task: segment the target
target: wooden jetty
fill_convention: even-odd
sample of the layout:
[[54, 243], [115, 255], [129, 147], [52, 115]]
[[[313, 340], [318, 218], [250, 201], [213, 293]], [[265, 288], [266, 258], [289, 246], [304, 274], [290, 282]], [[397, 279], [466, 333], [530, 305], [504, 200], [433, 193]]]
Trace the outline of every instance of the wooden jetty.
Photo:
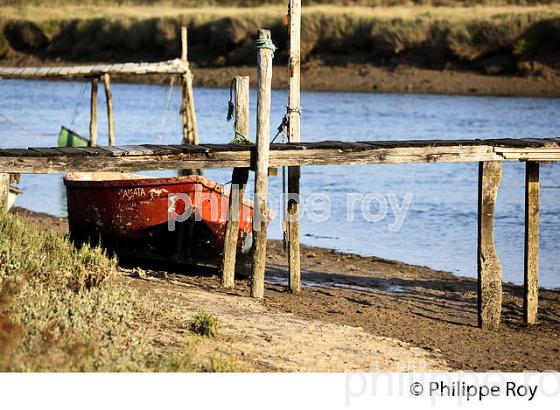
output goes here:
[[[527, 167], [525, 265], [525, 284], [523, 316], [526, 323], [536, 323], [538, 300], [538, 257], [539, 161], [560, 161], [560, 139], [492, 139], [488, 140], [371, 141], [351, 142], [329, 141], [302, 143], [269, 144], [269, 166], [296, 166], [319, 165], [429, 163], [450, 162], [479, 162], [479, 166], [478, 275], [479, 325], [484, 328], [497, 329], [500, 321], [502, 275], [494, 244], [493, 231], [493, 217], [496, 197], [501, 177], [502, 163], [508, 161], [525, 161]], [[57, 173], [75, 171], [116, 171], [161, 170], [184, 168], [255, 168], [261, 147], [254, 145], [210, 144], [195, 145], [183, 144], [179, 145], [143, 145], [106, 147], [0, 149], [0, 173]], [[225, 282], [232, 287], [232, 276]]]
[[[300, 167], [329, 165], [475, 162], [479, 164], [478, 194], [478, 321], [481, 328], [497, 329], [500, 323], [502, 296], [502, 269], [495, 249], [493, 228], [494, 210], [504, 161], [522, 161], [526, 163], [526, 217], [523, 318], [526, 324], [537, 322], [538, 294], [539, 162], [560, 161], [560, 138], [534, 139], [506, 139], [371, 141], [342, 142], [338, 141], [300, 142], [299, 45], [301, 10], [301, 0], [289, 0], [290, 55], [288, 68], [290, 85], [286, 117], [288, 143], [270, 144], [270, 88], [274, 47], [268, 30], [260, 30], [257, 45], [258, 60], [256, 144], [199, 144], [192, 95], [192, 81], [186, 56], [186, 30], [181, 31], [183, 48], [180, 60], [165, 63], [32, 69], [0, 69], [0, 76], [14, 76], [18, 78], [92, 76], [92, 101], [96, 100], [97, 80], [102, 79], [109, 97], [108, 76], [112, 74], [175, 74], [181, 76], [183, 95], [181, 114], [183, 121], [183, 145], [139, 145], [95, 146], [76, 148], [40, 147], [20, 149], [0, 149], [0, 204], [5, 202], [7, 174], [24, 173], [41, 174], [83, 171], [196, 170], [207, 168], [234, 168], [232, 180], [239, 185], [233, 188], [229, 206], [230, 215], [236, 216], [248, 176], [248, 170], [255, 170], [255, 209], [266, 209], [268, 167], [288, 167], [288, 194], [298, 194], [300, 187]], [[251, 285], [251, 296], [263, 298], [266, 257], [266, 224], [262, 224], [257, 231], [253, 225], [255, 241]], [[299, 221], [288, 223], [289, 290], [297, 294], [301, 288], [300, 265]], [[248, 136], [248, 77], [235, 79], [236, 110], [236, 134]], [[236, 224], [227, 222], [222, 286], [234, 287]], [[298, 214], [298, 200], [288, 202], [286, 211], [290, 214]], [[92, 141], [95, 134], [96, 112], [92, 109]]]
[[[560, 161], [560, 138], [544, 139], [431, 140], [342, 142], [331, 141], [261, 145], [205, 144], [111, 146], [75, 148], [54, 148], [0, 149], [0, 174], [21, 173], [43, 174], [77, 171], [116, 171], [161, 170], [184, 168], [221, 168], [254, 169], [258, 166], [259, 150], [269, 149], [268, 166], [291, 166], [295, 167], [313, 165], [432, 163], [447, 162], [479, 162], [479, 167], [478, 274], [479, 326], [495, 330], [499, 325], [501, 305], [501, 267], [495, 250], [493, 232], [493, 219], [496, 196], [500, 182], [503, 162], [512, 161], [525, 161], [527, 166], [526, 191], [525, 283], [523, 316], [526, 323], [536, 323], [538, 300], [538, 224], [539, 202], [539, 161]], [[231, 275], [226, 282], [228, 286], [232, 286]]]

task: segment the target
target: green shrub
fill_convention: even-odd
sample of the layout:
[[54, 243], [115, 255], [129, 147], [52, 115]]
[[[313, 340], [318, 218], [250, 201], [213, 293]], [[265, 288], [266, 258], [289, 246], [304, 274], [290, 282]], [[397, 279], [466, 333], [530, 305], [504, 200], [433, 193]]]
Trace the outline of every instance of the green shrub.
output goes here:
[[209, 337], [216, 337], [218, 334], [218, 320], [213, 314], [201, 309], [197, 312], [191, 325], [191, 330], [197, 334], [202, 336]]

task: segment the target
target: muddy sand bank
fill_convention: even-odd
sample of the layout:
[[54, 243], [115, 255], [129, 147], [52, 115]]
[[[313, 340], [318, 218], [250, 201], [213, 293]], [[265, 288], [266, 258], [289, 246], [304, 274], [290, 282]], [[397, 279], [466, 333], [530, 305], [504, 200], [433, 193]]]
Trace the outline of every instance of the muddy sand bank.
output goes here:
[[[402, 93], [490, 96], [545, 97], [560, 98], [560, 72], [550, 70], [544, 74], [524, 76], [486, 75], [470, 71], [450, 70], [438, 70], [401, 66], [391, 69], [364, 64], [351, 64], [344, 66], [309, 65], [302, 68], [302, 90], [307, 91]], [[195, 87], [204, 87], [223, 88], [229, 87], [232, 77], [240, 75], [248, 75], [251, 79], [251, 87], [256, 87], [256, 70], [252, 67], [225, 67], [223, 68], [197, 68], [193, 70]], [[286, 68], [275, 66], [273, 72], [272, 86], [276, 89], [288, 90], [288, 74]]]
[[[437, 94], [454, 95], [493, 96], [536, 97], [556, 98], [560, 97], [560, 71], [547, 68], [542, 71], [529, 72], [525, 75], [489, 75], [466, 70], [452, 69], [439, 70], [402, 65], [391, 68], [380, 67], [368, 64], [350, 64], [329, 66], [319, 62], [306, 64], [302, 68], [302, 81], [301, 86], [303, 91], [332, 92], [363, 92]], [[230, 66], [214, 68], [193, 66], [194, 87], [229, 88], [232, 78], [245, 75], [250, 76], [252, 89], [256, 87], [256, 68], [252, 66]], [[147, 75], [143, 76], [115, 76], [113, 82], [133, 82], [163, 84], [178, 83], [177, 79], [171, 80], [168, 76]], [[285, 67], [278, 65], [273, 68], [272, 88], [288, 90], [288, 73]], [[12, 64], [2, 63], [7, 66], [12, 65], [60, 65], [60, 62], [41, 62], [31, 59]]]
[[[560, 370], [560, 291], [540, 290], [539, 324], [529, 327], [521, 325], [522, 288], [504, 284], [503, 322], [499, 332], [487, 331], [476, 328], [476, 282], [472, 279], [454, 276], [449, 273], [377, 258], [346, 254], [323, 248], [302, 247], [302, 275], [304, 287], [300, 295], [292, 295], [286, 292], [284, 284], [287, 280], [286, 256], [279, 241], [269, 241], [267, 280], [264, 303], [248, 298], [248, 280], [237, 280], [235, 291], [220, 290], [218, 276], [213, 272], [203, 275], [192, 276], [181, 273], [148, 271], [138, 277], [124, 273], [117, 279], [120, 285], [138, 290], [157, 303], [172, 303], [193, 310], [203, 307], [221, 317], [225, 332], [235, 335], [215, 347], [237, 357], [252, 370], [303, 371], [321, 371], [366, 370], [372, 367], [382, 370], [433, 370], [458, 369], [484, 371]], [[30, 222], [63, 233], [67, 231], [66, 219], [15, 209], [16, 213]], [[162, 324], [162, 338], [173, 338], [173, 326]]]

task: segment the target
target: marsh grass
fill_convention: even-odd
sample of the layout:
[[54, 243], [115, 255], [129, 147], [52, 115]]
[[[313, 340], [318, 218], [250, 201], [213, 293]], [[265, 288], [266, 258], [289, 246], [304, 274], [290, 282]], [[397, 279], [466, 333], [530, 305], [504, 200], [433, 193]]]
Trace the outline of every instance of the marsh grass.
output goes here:
[[[252, 42], [258, 27], [271, 27], [274, 41], [279, 47], [277, 63], [286, 59], [287, 33], [282, 21], [286, 12], [285, 5], [249, 8], [199, 6], [195, 8], [178, 8], [167, 2], [149, 7], [126, 2], [121, 6], [88, 6], [62, 5], [58, 7], [28, 6], [17, 7], [9, 6], [1, 7], [0, 30], [0, 56], [9, 56], [10, 52], [35, 54], [42, 58], [61, 58], [68, 61], [85, 60], [94, 61], [177, 58], [179, 48], [178, 35], [181, 25], [189, 26], [190, 60], [203, 65], [225, 64], [230, 65], [249, 65], [255, 63]], [[410, 52], [426, 56], [438, 56], [443, 60], [455, 59], [466, 62], [473, 62], [498, 51], [517, 59], [527, 58], [541, 50], [557, 47], [560, 36], [560, 4], [544, 5], [539, 4], [531, 6], [436, 7], [424, 6], [366, 7], [360, 6], [318, 5], [303, 8], [302, 37], [302, 55], [304, 62], [315, 55], [344, 55], [347, 61], [355, 55], [373, 62]]]
[[[181, 321], [181, 312], [171, 304], [156, 305], [133, 290], [115, 283], [116, 260], [107, 257], [101, 249], [88, 247], [77, 249], [64, 237], [51, 231], [42, 231], [5, 212], [0, 212], [0, 371], [211, 371], [213, 355], [200, 362], [194, 359], [197, 345], [190, 340], [196, 336], [189, 336], [180, 343], [169, 343], [180, 347], [167, 348], [161, 339], [162, 332], [157, 329], [167, 324], [172, 327]], [[183, 317], [184, 323], [188, 322], [188, 317]]]
[[0, 217], [0, 280], [8, 280], [34, 282], [52, 288], [66, 289], [78, 292], [100, 286], [103, 282], [108, 281], [114, 276], [117, 264], [115, 259], [109, 258], [101, 248], [93, 248], [87, 245], [76, 250], [68, 239], [52, 231], [41, 232], [18, 219], [8, 214], [3, 213]]

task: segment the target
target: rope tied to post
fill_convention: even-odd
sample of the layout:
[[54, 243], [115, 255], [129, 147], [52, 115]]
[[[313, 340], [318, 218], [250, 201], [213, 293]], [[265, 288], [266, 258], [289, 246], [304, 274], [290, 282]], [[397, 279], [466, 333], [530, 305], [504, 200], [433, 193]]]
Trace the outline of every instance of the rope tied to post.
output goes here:
[[[281, 226], [283, 238], [282, 242], [283, 244], [283, 249], [286, 250], [287, 248], [288, 236], [288, 225], [287, 216], [286, 209], [287, 211], [286, 202], [287, 187], [286, 184], [286, 168], [285, 165], [282, 169], [282, 221]], [[282, 135], [282, 143], [290, 142], [287, 139], [287, 133], [289, 122], [290, 114], [295, 113], [301, 116], [302, 112], [301, 107], [294, 107], [286, 106], [287, 111], [283, 117], [281, 122], [277, 129], [277, 133], [270, 143], [274, 143], [278, 136]]]
[[271, 50], [272, 54], [272, 58], [274, 58], [274, 54], [277, 49], [277, 47], [276, 47], [271, 39], [257, 39], [255, 42], [255, 47], [258, 49], [266, 49]]
[[[235, 121], [233, 127], [235, 133], [234, 137], [231, 141], [230, 144], [245, 145], [252, 144], [252, 141], [245, 135], [241, 133], [237, 130], [237, 124]], [[233, 102], [233, 90], [234, 86], [235, 78], [230, 82], [228, 107], [226, 119], [229, 123], [233, 117], [235, 110], [235, 106]]]
[[235, 107], [233, 101], [233, 89], [235, 81], [235, 78], [231, 80], [231, 81], [229, 89], [229, 97], [227, 114], [226, 119], [229, 123], [233, 117], [234, 111], [235, 111]]
[[301, 107], [293, 107], [287, 106], [287, 111], [285, 115], [283, 117], [280, 124], [277, 129], [277, 133], [276, 134], [272, 140], [271, 143], [275, 143], [274, 142], [283, 131], [288, 128], [289, 122], [289, 117], [291, 113], [296, 113], [301, 116], [302, 112], [302, 111]]

